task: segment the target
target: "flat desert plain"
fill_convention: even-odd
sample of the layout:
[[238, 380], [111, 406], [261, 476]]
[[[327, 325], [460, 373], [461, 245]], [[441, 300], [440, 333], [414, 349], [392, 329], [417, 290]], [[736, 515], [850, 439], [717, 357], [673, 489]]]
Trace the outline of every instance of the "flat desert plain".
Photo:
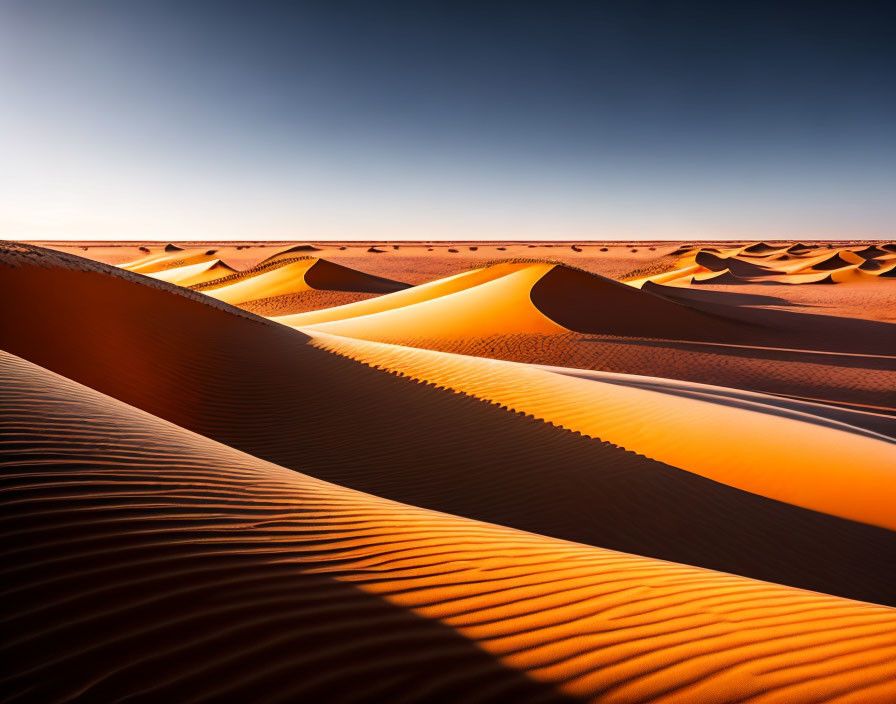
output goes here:
[[3, 701], [537, 702], [891, 703], [896, 701], [896, 248], [893, 242], [200, 242], [0, 242], [0, 424], [3, 472]]

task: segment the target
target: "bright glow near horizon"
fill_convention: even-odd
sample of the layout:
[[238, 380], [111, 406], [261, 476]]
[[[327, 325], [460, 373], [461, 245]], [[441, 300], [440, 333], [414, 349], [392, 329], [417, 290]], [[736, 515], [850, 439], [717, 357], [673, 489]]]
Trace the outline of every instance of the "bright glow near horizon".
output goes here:
[[[234, 4], [160, 3], [139, 10], [108, 2], [11, 2], [0, 7], [0, 235], [10, 239], [237, 240], [485, 240], [893, 238], [896, 221], [896, 97], [885, 89], [894, 55], [873, 21], [811, 24], [805, 46], [767, 36], [763, 22], [742, 29], [743, 17], [711, 16], [677, 25], [657, 39], [662, 16], [633, 16], [609, 5], [585, 18], [522, 8], [514, 19], [483, 10], [481, 16], [437, 15], [419, 10], [341, 15], [316, 2], [287, 10], [271, 3], [251, 17]], [[750, 55], [754, 30], [765, 43]]]

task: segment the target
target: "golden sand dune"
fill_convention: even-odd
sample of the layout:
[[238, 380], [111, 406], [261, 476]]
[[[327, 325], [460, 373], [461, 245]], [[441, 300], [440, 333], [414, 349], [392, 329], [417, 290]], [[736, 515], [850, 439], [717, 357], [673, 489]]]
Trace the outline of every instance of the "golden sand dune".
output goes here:
[[112, 701], [125, 697], [168, 702], [195, 699], [297, 701], [474, 701], [729, 702], [889, 702], [896, 673], [896, 610], [563, 541], [406, 506], [319, 481], [211, 441], [5, 353], [0, 359], [0, 429], [14, 451], [5, 463], [3, 615], [8, 635], [2, 644], [5, 692], [10, 699]]
[[[9, 351], [190, 430], [274, 463], [391, 499], [562, 538], [881, 603], [896, 604], [896, 592], [885, 556], [896, 550], [893, 531], [756, 495], [603, 442], [499, 406], [501, 399], [487, 400], [418, 382], [313, 346], [308, 335], [264, 320], [200, 294], [67, 255], [18, 245], [5, 247], [0, 288], [4, 325], [0, 327], [0, 344]], [[636, 421], [648, 436], [653, 425], [672, 422], [657, 412]], [[745, 436], [717, 461], [720, 466], [754, 438]], [[464, 383], [477, 383], [478, 362], [468, 365]], [[835, 431], [848, 445], [865, 435]], [[509, 390], [529, 377], [507, 377]]]
[[[733, 388], [813, 403], [813, 413], [896, 438], [896, 361], [892, 357], [818, 352], [810, 349], [804, 350], [632, 338], [617, 336], [568, 333], [561, 335], [523, 334], [501, 335], [450, 341], [438, 337], [416, 339], [413, 345], [425, 349], [526, 363], [657, 377]], [[707, 294], [707, 298], [716, 298], [720, 292], [691, 288], [663, 287], [663, 296], [677, 296], [685, 302], [696, 294]], [[729, 294], [742, 300], [747, 294]]]
[[833, 284], [873, 283], [890, 277], [877, 278], [890, 269], [889, 261], [893, 254], [887, 245], [836, 249], [812, 247], [800, 244], [774, 246], [766, 243], [757, 243], [752, 245], [727, 248], [699, 248], [694, 250], [682, 251], [676, 265], [670, 271], [626, 282], [640, 289], [646, 281], [681, 286], [704, 284]]
[[[341, 336], [420, 347], [421, 340], [440, 340], [445, 344], [503, 334], [561, 334], [571, 332], [645, 338], [877, 354], [893, 352], [885, 333], [893, 334], [891, 325], [774, 311], [749, 311], [722, 304], [679, 301], [663, 295], [660, 288], [641, 289], [559, 264], [518, 262], [499, 264], [366, 301], [304, 314], [275, 317], [276, 321], [296, 328], [309, 328]], [[709, 277], [735, 277], [726, 271]], [[812, 275], [828, 277], [830, 273]]]
[[194, 264], [214, 261], [217, 250], [204, 248], [179, 249], [181, 248], [168, 249], [169, 245], [162, 252], [148, 255], [140, 259], [120, 265], [123, 268], [140, 274], [151, 274]]
[[[367, 339], [408, 339], [436, 334], [449, 339], [458, 339], [503, 333], [524, 332], [559, 333], [568, 331], [540, 311], [531, 298], [530, 291], [555, 266], [551, 264], [529, 264], [469, 287], [377, 313], [314, 325], [320, 330]], [[277, 319], [290, 325], [289, 320]]]
[[[599, 438], [651, 458], [749, 492], [829, 514], [896, 530], [896, 443], [884, 437], [859, 432], [849, 426], [823, 422], [809, 413], [788, 411], [772, 398], [754, 394], [748, 401], [710, 387], [665, 380], [569, 371], [565, 374], [518, 364], [311, 333], [314, 345], [388, 371], [480, 398], [587, 436]], [[729, 429], [738, 428], [737, 450], [732, 451]]]
[[274, 259], [253, 269], [233, 276], [206, 283], [200, 290], [217, 299], [233, 304], [314, 290], [348, 291], [366, 293], [386, 293], [406, 288], [406, 284], [377, 277], [317, 258], [310, 257], [295, 259]]
[[205, 283], [236, 273], [235, 270], [219, 259], [212, 260], [159, 271], [147, 274], [151, 277], [174, 284], [187, 287]]
[[[194, 288], [226, 302], [239, 305], [250, 303], [263, 312], [302, 310], [308, 301], [336, 303], [341, 302], [338, 297], [314, 295], [322, 291], [362, 294], [382, 294], [407, 288], [408, 284], [368, 274], [321, 259], [306, 255], [318, 248], [308, 245], [300, 245], [278, 252], [249, 269], [237, 271], [221, 260], [212, 257], [218, 250], [196, 249], [184, 250], [169, 244], [164, 250], [122, 265], [122, 268], [182, 286]], [[348, 300], [355, 301], [367, 297], [363, 295], [348, 296]]]
[[338, 321], [386, 312], [433, 300], [469, 289], [482, 284], [492, 282], [509, 274], [523, 271], [531, 266], [527, 263], [514, 263], [509, 262], [472, 270], [416, 286], [372, 300], [360, 302], [325, 310], [311, 312], [301, 315], [277, 318], [279, 322], [295, 327]]
[[502, 263], [379, 298], [328, 310], [276, 318], [277, 322], [296, 327], [312, 326], [318, 330], [338, 335], [384, 341], [408, 341], [437, 335], [445, 339], [459, 339], [505, 333], [563, 333], [569, 330], [647, 336], [680, 336], [683, 328], [700, 337], [705, 336], [707, 327], [725, 327], [725, 323], [694, 310], [596, 275], [549, 263], [510, 262]]

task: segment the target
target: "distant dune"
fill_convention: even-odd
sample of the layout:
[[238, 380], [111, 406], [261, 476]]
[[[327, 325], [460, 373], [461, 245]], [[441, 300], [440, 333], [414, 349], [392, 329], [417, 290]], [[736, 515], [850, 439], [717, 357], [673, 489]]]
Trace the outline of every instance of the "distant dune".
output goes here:
[[[120, 265], [124, 269], [201, 291], [213, 297], [235, 305], [246, 305], [264, 314], [283, 314], [306, 310], [310, 300], [332, 305], [364, 299], [370, 295], [386, 293], [407, 288], [407, 284], [371, 275], [321, 259], [303, 254], [318, 249], [310, 245], [298, 245], [273, 254], [255, 266], [238, 271], [220, 260], [211, 258], [219, 250], [183, 250], [179, 248], [169, 249]], [[334, 292], [327, 296], [321, 296], [320, 292]]]
[[[255, 700], [510, 701], [741, 702], [758, 698], [786, 702], [889, 701], [896, 672], [896, 610], [563, 541], [402, 505], [319, 481], [212, 441], [5, 353], [0, 356], [0, 429], [16, 451], [6, 459], [4, 615], [9, 635], [3, 644], [6, 693], [34, 700]], [[141, 285], [100, 274], [134, 289]]]
[[674, 296], [665, 296], [661, 288], [637, 288], [590, 273], [548, 263], [506, 262], [444, 279], [376, 299], [303, 314], [275, 318], [278, 322], [295, 327], [309, 327], [336, 335], [401, 344], [414, 344], [417, 339], [439, 338], [450, 341], [500, 334], [573, 332], [631, 337], [883, 355], [892, 352], [893, 325], [773, 310], [757, 311], [708, 300], [683, 302]]
[[[751, 245], [722, 248], [696, 248], [678, 252], [679, 258], [672, 271], [635, 280], [629, 283], [639, 287], [646, 281], [683, 286], [698, 284], [721, 284], [732, 285], [758, 283], [773, 285], [874, 283], [880, 281], [880, 275], [896, 267], [896, 254], [891, 244], [881, 246], [826, 248], [812, 247], [798, 243], [794, 245], [755, 243]], [[870, 261], [876, 264], [872, 267], [864, 266]]]
[[153, 278], [182, 286], [188, 287], [213, 281], [237, 272], [219, 259], [208, 260], [169, 269], [165, 269], [148, 274]]

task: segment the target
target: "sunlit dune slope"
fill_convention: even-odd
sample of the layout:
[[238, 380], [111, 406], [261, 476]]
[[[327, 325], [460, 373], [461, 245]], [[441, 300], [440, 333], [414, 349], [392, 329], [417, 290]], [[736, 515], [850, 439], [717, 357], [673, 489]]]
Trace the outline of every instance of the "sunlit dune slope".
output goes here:
[[151, 274], [195, 264], [214, 261], [217, 250], [204, 248], [181, 249], [177, 248], [170, 250], [166, 248], [163, 252], [150, 254], [138, 260], [122, 264], [121, 268], [141, 274]]
[[201, 262], [171, 269], [167, 269], [147, 274], [151, 277], [174, 284], [187, 287], [208, 282], [237, 272], [218, 258], [207, 262]]
[[371, 300], [359, 302], [324, 310], [310, 312], [305, 314], [276, 318], [280, 323], [296, 327], [338, 321], [390, 311], [433, 300], [469, 289], [482, 284], [491, 282], [510, 274], [526, 270], [530, 265], [526, 263], [513, 263], [509, 262], [473, 270], [416, 286]]
[[[315, 344], [379, 368], [469, 394], [592, 437], [599, 437], [619, 446], [749, 492], [819, 511], [896, 530], [896, 442], [859, 431], [849, 426], [825, 422], [805, 411], [790, 412], [774, 398], [758, 395], [734, 397], [720, 389], [665, 380], [581, 372], [560, 373], [512, 363], [329, 336], [311, 332]], [[741, 439], [733, 452], [730, 430], [734, 427]]]
[[559, 265], [529, 262], [501, 264], [378, 298], [321, 311], [273, 318], [281, 323], [359, 339], [410, 345], [425, 339], [440, 339], [446, 342], [502, 334], [559, 334], [571, 331], [591, 334], [873, 354], [893, 353], [886, 336], [893, 334], [894, 325], [779, 311], [751, 311], [709, 301], [684, 303], [662, 295], [661, 288], [639, 289], [598, 275]]
[[896, 610], [553, 539], [393, 503], [326, 483], [243, 454], [6, 354], [0, 357], [0, 428], [11, 452], [5, 464], [3, 617], [9, 633], [3, 643], [4, 691], [10, 699], [113, 701], [129, 696], [162, 702], [198, 699], [296, 701], [492, 701], [745, 702], [888, 702], [896, 672]]
[[[391, 499], [558, 537], [881, 603], [896, 604], [896, 591], [885, 555], [896, 552], [894, 532], [756, 495], [503, 408], [470, 395], [432, 387], [312, 346], [307, 335], [245, 313], [199, 293], [73, 257], [17, 244], [0, 249], [1, 344], [5, 349], [183, 427], [275, 463]], [[735, 442], [719, 464], [741, 449]]]
[[370, 293], [386, 293], [406, 288], [406, 284], [373, 276], [318, 258], [299, 258], [291, 260], [277, 259], [237, 275], [206, 283], [201, 289], [206, 294], [223, 301], [233, 304], [314, 290], [325, 290]]
[[560, 333], [568, 331], [542, 313], [533, 303], [530, 293], [533, 286], [555, 265], [549, 264], [530, 264], [473, 286], [374, 314], [314, 325], [318, 329], [338, 334], [369, 339], [411, 339], [415, 337], [437, 335], [451, 339], [480, 336], [505, 332], [525, 332]]
[[[896, 371], [892, 357], [831, 353], [820, 353], [816, 351], [630, 338], [617, 336], [568, 334], [508, 334], [452, 341], [439, 337], [415, 339], [415, 347], [459, 354], [526, 363], [657, 377], [727, 387], [812, 402], [814, 414], [845, 422], [896, 438]], [[665, 295], [687, 296], [706, 293], [716, 297], [718, 292], [666, 287]]]
[[570, 329], [582, 332], [600, 331], [609, 333], [657, 336], [681, 335], [683, 326], [691, 326], [692, 333], [700, 337], [702, 328], [718, 322], [700, 312], [633, 289], [605, 278], [554, 264], [525, 262], [500, 264], [423, 286], [400, 293], [335, 309], [275, 319], [290, 326], [311, 326], [327, 333], [373, 340], [399, 341], [436, 336], [452, 339], [515, 332], [563, 333]]

